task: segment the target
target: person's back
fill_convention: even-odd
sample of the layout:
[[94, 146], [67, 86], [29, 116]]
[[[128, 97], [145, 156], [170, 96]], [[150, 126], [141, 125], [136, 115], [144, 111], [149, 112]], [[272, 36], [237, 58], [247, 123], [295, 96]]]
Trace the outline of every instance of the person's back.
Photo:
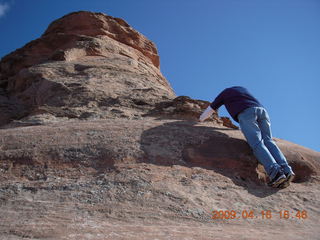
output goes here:
[[216, 110], [224, 104], [227, 110], [234, 120], [238, 122], [238, 120], [237, 115], [245, 109], [251, 107], [263, 107], [261, 103], [249, 92], [246, 88], [238, 86], [234, 86], [236, 87], [227, 88], [220, 93], [216, 98], [210, 105], [213, 110]]
[[226, 88], [226, 89], [222, 91], [201, 115], [199, 119], [202, 122], [221, 106], [224, 105], [234, 120], [239, 122], [241, 130], [260, 163], [262, 163], [270, 179], [270, 186], [277, 187], [287, 187], [295, 176], [285, 157], [272, 139], [269, 116], [266, 110], [258, 100], [244, 87], [237, 86], [237, 87]]

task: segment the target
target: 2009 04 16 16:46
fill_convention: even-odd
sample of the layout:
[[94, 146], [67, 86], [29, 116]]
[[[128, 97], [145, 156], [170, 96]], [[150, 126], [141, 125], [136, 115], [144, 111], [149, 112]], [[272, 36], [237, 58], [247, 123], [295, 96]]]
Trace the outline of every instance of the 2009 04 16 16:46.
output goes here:
[[218, 219], [273, 219], [276, 217], [280, 219], [299, 219], [304, 220], [308, 218], [308, 214], [306, 210], [289, 211], [287, 210], [274, 211], [268, 210], [263, 210], [259, 212], [256, 212], [252, 210], [243, 210], [239, 212], [238, 212], [234, 210], [213, 210], [212, 213], [211, 219], [215, 220]]

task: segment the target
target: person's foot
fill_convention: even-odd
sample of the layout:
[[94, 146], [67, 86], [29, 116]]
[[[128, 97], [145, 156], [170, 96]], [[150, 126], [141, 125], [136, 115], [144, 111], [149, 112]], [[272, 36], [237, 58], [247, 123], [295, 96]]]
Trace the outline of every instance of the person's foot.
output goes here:
[[270, 186], [276, 188], [281, 184], [286, 181], [286, 176], [280, 169], [276, 175], [268, 184], [268, 186]]
[[284, 175], [286, 175], [286, 179], [283, 183], [278, 186], [280, 188], [285, 188], [289, 186], [292, 181], [293, 181], [295, 177], [295, 173], [294, 172], [290, 172], [286, 174]]

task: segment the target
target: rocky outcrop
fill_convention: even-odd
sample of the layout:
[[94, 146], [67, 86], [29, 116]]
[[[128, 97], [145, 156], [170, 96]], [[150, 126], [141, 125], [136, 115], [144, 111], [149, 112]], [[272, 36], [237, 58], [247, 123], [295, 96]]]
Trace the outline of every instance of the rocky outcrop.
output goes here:
[[[157, 49], [153, 43], [131, 27], [122, 19], [113, 17], [100, 13], [80, 12], [76, 12], [68, 15], [52, 23], [45, 32], [42, 37], [44, 38], [51, 37], [55, 39], [57, 36], [66, 35], [80, 35], [103, 38], [106, 37], [113, 39], [116, 41], [131, 47], [137, 50], [145, 56], [147, 60], [151, 61], [155, 67], [160, 68], [160, 62]], [[88, 54], [99, 55], [99, 54], [104, 55], [103, 50], [98, 47], [91, 46], [91, 48], [87, 48]], [[121, 53], [125, 55], [127, 53], [123, 52]]]
[[[155, 45], [141, 34], [132, 28], [123, 20], [118, 18], [114, 18], [101, 13], [81, 12], [75, 12], [67, 15], [51, 23], [41, 38], [32, 41], [22, 48], [17, 50], [3, 59], [1, 65], [1, 72], [2, 76], [1, 81], [2, 85], [6, 84], [5, 78], [15, 75], [21, 69], [45, 62], [49, 60], [64, 60], [69, 61], [81, 58], [85, 56], [103, 56], [107, 57], [111, 53], [116, 53], [143, 62], [152, 63], [157, 69], [160, 66], [158, 53]], [[110, 46], [110, 39], [115, 40], [119, 45]], [[131, 46], [129, 48], [122, 46]]]
[[[52, 23], [41, 37], [3, 58], [0, 63], [0, 235], [5, 239], [140, 239], [165, 239], [237, 239], [247, 235], [251, 239], [269, 239], [271, 234], [279, 236], [283, 239], [316, 239], [319, 235], [319, 210], [320, 153], [280, 139], [275, 140], [284, 153], [297, 175], [295, 181], [286, 189], [273, 189], [266, 185], [267, 178], [262, 167], [255, 158], [241, 133], [229, 118], [214, 115], [203, 123], [197, 121], [199, 115], [208, 106], [209, 102], [175, 95], [169, 83], [162, 75], [159, 69], [159, 58], [155, 45], [131, 27], [123, 20], [99, 13], [77, 12], [65, 16]], [[212, 219], [214, 210], [237, 211], [237, 219]], [[241, 213], [245, 210], [255, 212], [255, 218], [247, 219]], [[290, 212], [290, 218], [285, 220], [279, 218], [281, 210]], [[264, 210], [272, 212], [273, 218], [264, 219], [261, 214]], [[298, 218], [296, 213], [303, 212], [305, 218]]]
[[[0, 124], [6, 123], [11, 119], [20, 119], [24, 116], [28, 117], [43, 114], [47, 120], [49, 115], [56, 117], [79, 118], [83, 119], [92, 118], [109, 118], [122, 116], [132, 118], [139, 117], [157, 102], [174, 98], [175, 95], [168, 82], [159, 71], [159, 57], [154, 44], [132, 28], [123, 20], [98, 13], [82, 12], [76, 12], [68, 15], [52, 23], [41, 37], [29, 43], [25, 46], [6, 56], [0, 61], [0, 86], [5, 93], [5, 101], [10, 104], [1, 107], [2, 112], [7, 113], [2, 118]], [[19, 106], [19, 113], [11, 106]]]

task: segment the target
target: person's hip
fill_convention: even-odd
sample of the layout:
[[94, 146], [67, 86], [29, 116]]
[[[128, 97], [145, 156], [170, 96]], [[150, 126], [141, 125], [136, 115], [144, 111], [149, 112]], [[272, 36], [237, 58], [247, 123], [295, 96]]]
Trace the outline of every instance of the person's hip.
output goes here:
[[255, 106], [253, 107], [249, 107], [241, 111], [238, 115], [238, 117], [240, 123], [241, 119], [245, 120], [246, 119], [253, 119], [253, 118], [257, 120], [258, 119], [264, 119], [264, 118], [269, 120], [269, 116], [267, 110], [263, 107], [259, 106]]

